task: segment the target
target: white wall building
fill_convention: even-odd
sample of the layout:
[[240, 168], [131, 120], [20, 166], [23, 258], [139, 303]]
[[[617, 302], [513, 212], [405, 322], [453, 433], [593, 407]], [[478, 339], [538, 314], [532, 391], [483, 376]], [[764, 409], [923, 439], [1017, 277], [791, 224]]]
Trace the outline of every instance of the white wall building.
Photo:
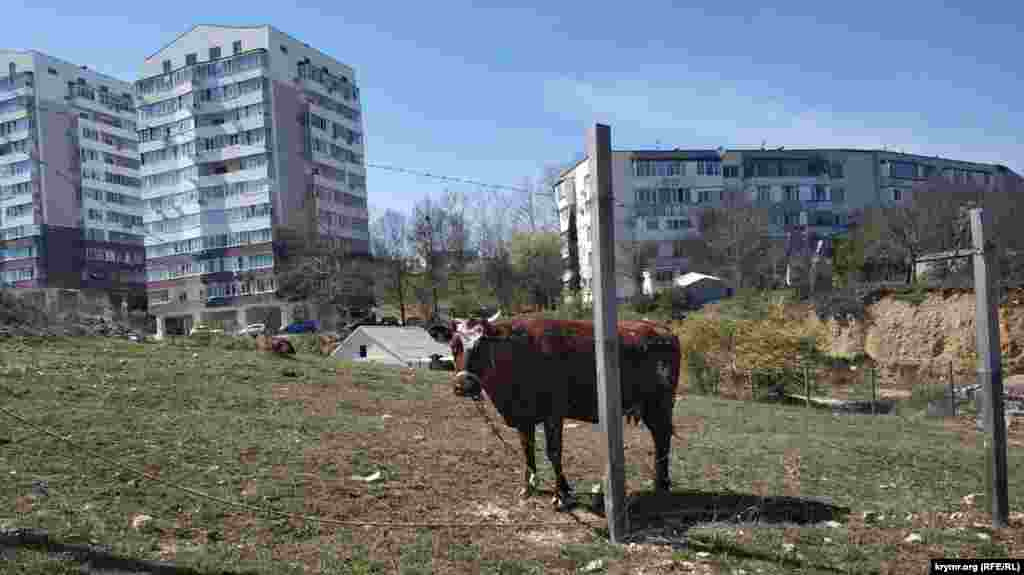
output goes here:
[[136, 87], [139, 103], [148, 288], [151, 309], [158, 318], [158, 331], [182, 332], [198, 321], [220, 321], [234, 326], [267, 321], [273, 326], [288, 324], [293, 318], [294, 307], [274, 298], [276, 252], [285, 231], [326, 235], [337, 240], [341, 249], [368, 253], [365, 153], [359, 87], [354, 69], [270, 26], [240, 27], [198, 25], [145, 60]]
[[131, 84], [36, 51], [0, 50], [0, 280], [21, 287], [93, 288], [117, 292], [124, 297], [142, 297], [144, 282], [143, 230], [141, 212], [138, 139]]
[[[632, 250], [645, 250], [647, 266], [639, 281], [641, 290], [656, 290], [672, 284], [673, 279], [691, 270], [686, 257], [688, 243], [700, 239], [700, 212], [709, 207], [722, 206], [723, 193], [765, 207], [772, 223], [766, 233], [783, 239], [797, 231], [811, 238], [827, 238], [846, 231], [851, 212], [873, 205], [891, 205], [906, 201], [914, 185], [939, 174], [954, 182], [975, 184], [981, 189], [995, 189], [1002, 176], [1013, 173], [1003, 166], [876, 150], [838, 149], [810, 149], [780, 150], [749, 149], [612, 151], [612, 187], [615, 200], [615, 235], [617, 247], [617, 296], [621, 300], [631, 297], [637, 288]], [[574, 262], [578, 262], [582, 298], [591, 298], [593, 245], [592, 200], [588, 161], [584, 160], [564, 172], [556, 184], [567, 282], [571, 279]]]

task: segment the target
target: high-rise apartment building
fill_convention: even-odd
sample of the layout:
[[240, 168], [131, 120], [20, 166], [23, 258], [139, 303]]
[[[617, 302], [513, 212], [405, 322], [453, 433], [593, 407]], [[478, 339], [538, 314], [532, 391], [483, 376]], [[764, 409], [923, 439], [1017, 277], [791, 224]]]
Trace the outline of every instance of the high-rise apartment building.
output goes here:
[[7, 286], [104, 290], [121, 299], [144, 297], [144, 256], [140, 190], [138, 141], [131, 84], [35, 51], [0, 51], [0, 281]]
[[336, 239], [340, 250], [368, 253], [368, 222], [363, 134], [359, 86], [353, 69], [270, 26], [238, 27], [198, 25], [145, 60], [136, 89], [146, 241], [146, 271], [150, 313], [157, 317], [158, 333], [186, 333], [197, 322], [214, 321], [231, 327], [264, 322], [273, 327], [289, 323], [301, 311], [275, 297], [279, 250], [287, 238], [316, 234]]
[[[644, 285], [651, 290], [666, 286], [680, 274], [691, 271], [687, 255], [689, 241], [699, 238], [701, 210], [722, 204], [723, 191], [766, 208], [771, 224], [766, 233], [782, 238], [797, 230], [812, 243], [815, 238], [827, 238], [847, 229], [850, 214], [869, 206], [897, 204], [907, 200], [913, 185], [939, 175], [959, 184], [974, 184], [981, 190], [996, 188], [1001, 179], [1013, 173], [1004, 166], [877, 150], [845, 149], [725, 149], [716, 150], [652, 150], [612, 151], [612, 184], [615, 200], [615, 235], [621, 251], [647, 249]], [[555, 187], [558, 200], [567, 283], [577, 271], [584, 300], [589, 298], [592, 281], [593, 234], [591, 226], [593, 192], [590, 185], [589, 164], [585, 159], [562, 174]], [[628, 298], [636, 291], [630, 256], [617, 255], [618, 299]]]

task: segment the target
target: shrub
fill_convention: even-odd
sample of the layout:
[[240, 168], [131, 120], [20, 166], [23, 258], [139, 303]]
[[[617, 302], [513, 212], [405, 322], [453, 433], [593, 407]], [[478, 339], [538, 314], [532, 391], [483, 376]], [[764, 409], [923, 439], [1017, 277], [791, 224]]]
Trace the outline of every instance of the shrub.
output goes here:
[[802, 380], [799, 364], [820, 362], [823, 357], [818, 347], [819, 335], [815, 327], [787, 317], [784, 299], [765, 297], [749, 296], [739, 302], [726, 306], [714, 306], [709, 310], [692, 314], [685, 321], [673, 323], [673, 332], [680, 338], [683, 360], [687, 366], [686, 374], [688, 387], [698, 390], [707, 390], [707, 377], [716, 373], [733, 383], [746, 381], [749, 388], [748, 373], [755, 377], [755, 387], [790, 386]]
[[464, 318], [469, 317], [477, 313], [481, 307], [477, 299], [472, 296], [458, 294], [449, 298], [450, 314], [453, 317]]
[[226, 350], [256, 350], [256, 345], [254, 339], [247, 336], [236, 336], [220, 334], [210, 334], [212, 335], [180, 336], [166, 336], [160, 344], [174, 347], [193, 348], [208, 348]]
[[302, 354], [320, 354], [320, 342], [318, 333], [301, 333], [299, 334], [291, 334], [288, 338], [297, 353]]

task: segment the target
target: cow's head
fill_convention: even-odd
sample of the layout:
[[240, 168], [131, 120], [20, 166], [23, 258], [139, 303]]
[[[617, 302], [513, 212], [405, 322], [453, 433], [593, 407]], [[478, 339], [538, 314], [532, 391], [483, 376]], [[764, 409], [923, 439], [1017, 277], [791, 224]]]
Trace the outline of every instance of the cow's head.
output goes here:
[[493, 317], [486, 319], [453, 322], [452, 336], [450, 344], [455, 365], [454, 392], [457, 396], [480, 399], [482, 389], [481, 378], [486, 371], [491, 368], [492, 357], [489, 352], [489, 345], [485, 337], [489, 324], [497, 320], [501, 316], [499, 311]]

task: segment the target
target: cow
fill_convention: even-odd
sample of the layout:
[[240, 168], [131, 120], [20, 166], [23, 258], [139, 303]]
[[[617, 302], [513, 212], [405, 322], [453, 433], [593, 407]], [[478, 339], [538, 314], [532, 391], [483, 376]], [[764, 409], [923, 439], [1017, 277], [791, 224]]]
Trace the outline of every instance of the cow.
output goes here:
[[[538, 422], [544, 425], [547, 455], [556, 476], [555, 505], [564, 512], [575, 504], [575, 496], [562, 471], [562, 431], [565, 418], [598, 424], [598, 396], [593, 322], [586, 321], [515, 318], [499, 321], [500, 312], [491, 318], [454, 323], [450, 344], [455, 361], [454, 394], [480, 401], [481, 395], [486, 394], [508, 426], [518, 431], [526, 465], [525, 484], [519, 492], [522, 498], [536, 493], [535, 429]], [[680, 346], [678, 338], [665, 327], [646, 321], [619, 321], [621, 392], [623, 414], [635, 422], [642, 421], [652, 434], [655, 447], [655, 488], [659, 493], [670, 489], [669, 457], [673, 432], [672, 414], [680, 367]]]

